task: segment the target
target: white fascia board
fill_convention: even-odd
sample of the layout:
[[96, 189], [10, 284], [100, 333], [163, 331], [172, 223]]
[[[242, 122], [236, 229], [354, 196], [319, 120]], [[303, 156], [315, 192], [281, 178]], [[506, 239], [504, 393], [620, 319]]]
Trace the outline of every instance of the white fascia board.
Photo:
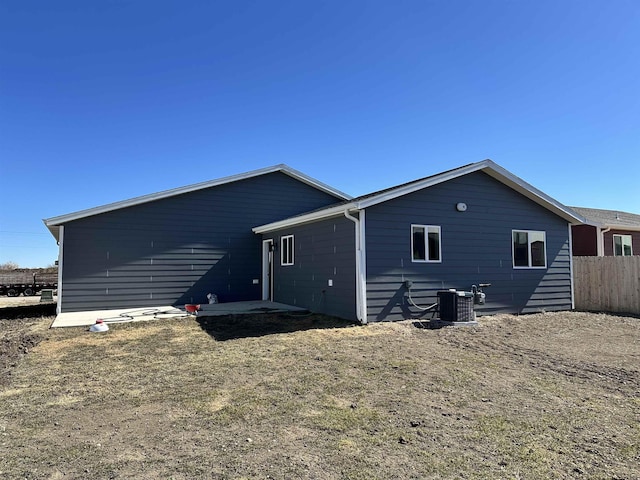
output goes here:
[[617, 230], [624, 231], [640, 231], [640, 226], [635, 226], [604, 222], [591, 221], [584, 217], [583, 224], [601, 229]]
[[288, 227], [301, 225], [332, 217], [344, 215], [343, 214], [345, 210], [351, 211], [357, 209], [356, 202], [351, 202], [346, 204], [342, 204], [306, 214], [300, 215], [263, 225], [252, 228], [253, 233], [260, 234], [265, 233]]
[[261, 226], [253, 228], [254, 233], [263, 233], [281, 228], [307, 223], [341, 214], [346, 209], [350, 211], [359, 210], [391, 200], [474, 172], [481, 171], [509, 187], [564, 219], [568, 222], [575, 225], [584, 223], [586, 219], [573, 210], [550, 197], [518, 177], [512, 174], [489, 159], [429, 177], [423, 180], [388, 190], [382, 193], [334, 207]]
[[47, 224], [47, 219], [43, 219], [43, 222], [47, 228], [56, 240], [58, 243], [60, 240], [60, 229], [63, 227], [60, 225], [51, 225]]
[[52, 227], [83, 218], [166, 198], [238, 181], [276, 172], [280, 172], [332, 195], [342, 200], [349, 200], [350, 196], [283, 164], [276, 165], [248, 172], [168, 190], [141, 196], [88, 209], [43, 220], [55, 238], [56, 235]]
[[603, 229], [607, 229], [620, 231], [624, 232], [625, 231], [640, 231], [640, 227], [636, 226], [627, 226], [616, 224], [602, 224], [598, 225], [594, 225], [594, 226], [598, 226]]
[[485, 161], [472, 164], [450, 171], [424, 179], [423, 181], [412, 183], [409, 185], [402, 186], [362, 200], [358, 202], [358, 208], [364, 208], [381, 203], [412, 193], [459, 177], [476, 171], [482, 169], [482, 164], [491, 161], [485, 160]]
[[591, 221], [589, 220], [585, 217], [583, 224], [586, 225], [595, 227], [600, 228], [605, 228], [607, 227], [603, 224], [598, 222]]
[[480, 163], [488, 162], [482, 169], [485, 173], [533, 201], [549, 210], [574, 225], [582, 224], [587, 221], [583, 216], [549, 196], [490, 160], [486, 160]]
[[497, 180], [506, 185], [573, 224], [582, 224], [586, 220], [582, 216], [542, 192], [492, 161], [488, 159], [433, 176], [421, 181], [368, 198], [358, 203], [358, 208], [365, 208], [380, 203], [426, 188], [478, 171], [482, 171]]
[[342, 214], [346, 210], [351, 211], [360, 210], [396, 198], [469, 173], [480, 169], [479, 165], [485, 162], [480, 162], [448, 172], [428, 178], [423, 181], [400, 187], [360, 200], [310, 213], [306, 215], [302, 215], [261, 226], [256, 227], [252, 230], [256, 233], [265, 233], [269, 231], [310, 222]]
[[336, 197], [342, 200], [351, 200], [353, 197], [324, 183], [317, 180], [295, 169], [284, 164], [278, 165], [280, 171], [300, 181], [327, 193]]

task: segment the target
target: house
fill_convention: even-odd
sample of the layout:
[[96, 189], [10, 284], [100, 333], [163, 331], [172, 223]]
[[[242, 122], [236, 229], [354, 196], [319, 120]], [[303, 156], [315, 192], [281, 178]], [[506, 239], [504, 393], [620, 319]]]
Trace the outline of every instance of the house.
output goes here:
[[45, 224], [59, 244], [59, 270], [58, 313], [91, 310], [129, 308], [205, 302], [207, 293], [215, 293], [221, 302], [259, 299], [261, 295], [261, 239], [250, 231], [254, 226], [284, 218], [350, 198], [345, 194], [285, 165], [272, 167], [140, 197], [44, 220]]
[[572, 227], [572, 235], [573, 255], [578, 256], [623, 256], [640, 255], [640, 215], [626, 212], [588, 208], [578, 207], [571, 208], [584, 217], [585, 225], [576, 225]]
[[486, 160], [316, 210], [256, 227], [252, 230], [263, 237], [263, 298], [294, 305], [364, 323], [412, 318], [424, 315], [423, 308], [436, 302], [437, 291], [449, 289], [468, 290], [481, 283], [490, 283], [486, 304], [479, 309], [480, 314], [501, 312], [522, 313], [546, 310], [567, 310], [573, 307], [571, 236], [570, 225], [583, 222], [579, 215], [491, 161]]
[[571, 225], [583, 222], [581, 216], [491, 161], [485, 160], [354, 199], [283, 164], [273, 167], [111, 204], [44, 220], [60, 245], [59, 312], [141, 307], [206, 302], [206, 294], [215, 293], [221, 302], [264, 299], [289, 304], [363, 323], [421, 317], [436, 300], [438, 290], [470, 290], [473, 284], [490, 283], [486, 304], [480, 307], [480, 313], [510, 312], [514, 313], [572, 309], [573, 303]]

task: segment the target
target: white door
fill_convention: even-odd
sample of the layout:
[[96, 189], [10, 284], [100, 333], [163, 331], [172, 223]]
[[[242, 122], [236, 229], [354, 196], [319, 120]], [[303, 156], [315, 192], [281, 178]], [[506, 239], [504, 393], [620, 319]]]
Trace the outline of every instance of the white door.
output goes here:
[[273, 239], [266, 240], [263, 240], [262, 255], [262, 300], [273, 301]]

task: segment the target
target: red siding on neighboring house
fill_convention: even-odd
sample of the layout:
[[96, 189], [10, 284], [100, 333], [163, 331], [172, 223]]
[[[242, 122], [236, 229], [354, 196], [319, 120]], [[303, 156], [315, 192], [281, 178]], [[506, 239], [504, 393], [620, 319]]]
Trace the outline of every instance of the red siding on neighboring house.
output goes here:
[[580, 207], [570, 207], [583, 217], [585, 224], [572, 226], [572, 240], [573, 256], [597, 256], [598, 254], [606, 256], [614, 256], [613, 235], [631, 235], [632, 252], [634, 256], [640, 256], [640, 214], [626, 212], [618, 210], [608, 210]]
[[640, 232], [623, 230], [611, 230], [604, 234], [604, 256], [614, 256], [613, 247], [613, 235], [632, 235], [632, 251], [633, 255], [640, 255]]
[[589, 225], [576, 225], [572, 227], [572, 252], [574, 256], [598, 256], [597, 247], [597, 228]]

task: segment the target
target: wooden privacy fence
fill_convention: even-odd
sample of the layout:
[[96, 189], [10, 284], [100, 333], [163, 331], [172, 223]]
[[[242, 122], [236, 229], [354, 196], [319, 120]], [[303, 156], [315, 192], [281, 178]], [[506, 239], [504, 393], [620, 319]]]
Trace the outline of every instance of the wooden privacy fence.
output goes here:
[[630, 256], [626, 257], [573, 257], [575, 308], [579, 310], [604, 311], [609, 312], [640, 314], [640, 256]]

